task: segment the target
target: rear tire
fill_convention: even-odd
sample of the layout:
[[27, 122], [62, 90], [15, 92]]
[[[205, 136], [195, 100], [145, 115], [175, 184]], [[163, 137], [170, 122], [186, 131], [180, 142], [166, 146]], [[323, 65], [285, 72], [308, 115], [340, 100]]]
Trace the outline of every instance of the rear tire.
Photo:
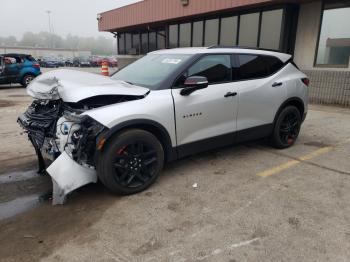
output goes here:
[[34, 81], [35, 76], [33, 75], [28, 74], [30, 75], [25, 75], [22, 80], [21, 83], [21, 84], [23, 87], [27, 87], [30, 83], [33, 79]]
[[97, 172], [100, 180], [109, 190], [118, 195], [128, 195], [137, 193], [143, 191], [154, 183], [162, 170], [164, 163], [164, 151], [162, 146], [158, 139], [152, 134], [146, 131], [138, 129], [129, 129], [119, 134], [110, 140], [98, 160], [97, 167]]
[[280, 113], [276, 121], [271, 139], [272, 146], [278, 149], [284, 149], [290, 147], [294, 144], [298, 137], [300, 130], [302, 121], [300, 111], [294, 106], [286, 106]]

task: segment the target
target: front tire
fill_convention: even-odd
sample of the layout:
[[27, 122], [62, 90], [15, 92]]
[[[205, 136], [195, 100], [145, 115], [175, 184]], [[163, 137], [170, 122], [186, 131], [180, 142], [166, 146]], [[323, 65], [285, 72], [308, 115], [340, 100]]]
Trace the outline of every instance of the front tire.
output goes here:
[[128, 195], [137, 193], [143, 191], [154, 183], [162, 170], [164, 163], [164, 151], [162, 146], [158, 139], [152, 134], [146, 131], [138, 129], [129, 129], [119, 134], [110, 140], [98, 160], [97, 171], [99, 178], [104, 185], [112, 192], [119, 195]]
[[278, 149], [282, 149], [290, 147], [295, 143], [298, 137], [300, 130], [302, 121], [300, 111], [294, 106], [286, 106], [280, 113], [276, 121], [274, 128], [273, 134], [271, 140], [273, 146]]

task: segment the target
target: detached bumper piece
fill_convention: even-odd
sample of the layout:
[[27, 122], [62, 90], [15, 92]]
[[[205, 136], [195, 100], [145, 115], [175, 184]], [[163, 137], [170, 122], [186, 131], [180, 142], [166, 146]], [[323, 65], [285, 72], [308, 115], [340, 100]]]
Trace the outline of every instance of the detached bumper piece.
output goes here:
[[97, 177], [96, 172], [94, 169], [82, 166], [77, 163], [71, 158], [70, 158], [66, 152], [63, 152], [47, 169], [47, 171], [52, 178], [53, 186], [53, 205], [64, 204], [67, 195], [71, 192], [80, 187], [90, 183], [97, 183]]
[[27, 110], [27, 111], [20, 116], [17, 121], [27, 133], [29, 139], [33, 145], [35, 149], [38, 158], [38, 162], [39, 168], [38, 173], [44, 173], [46, 168], [44, 160], [41, 151], [43, 145], [46, 138], [54, 138], [55, 134], [57, 120], [60, 116], [62, 114], [61, 109], [61, 101], [45, 101], [35, 100]]

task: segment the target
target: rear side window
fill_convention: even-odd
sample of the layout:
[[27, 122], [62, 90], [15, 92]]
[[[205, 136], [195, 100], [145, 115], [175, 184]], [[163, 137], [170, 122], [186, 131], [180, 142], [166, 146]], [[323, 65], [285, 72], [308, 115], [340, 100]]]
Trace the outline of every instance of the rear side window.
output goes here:
[[26, 56], [27, 60], [31, 61], [32, 62], [36, 62], [36, 61], [33, 57], [29, 55], [30, 56]]
[[207, 55], [198, 61], [188, 69], [188, 76], [205, 76], [208, 80], [209, 84], [213, 84], [223, 82], [231, 81], [231, 55]]
[[275, 57], [269, 56], [262, 56], [256, 55], [242, 54], [237, 56], [236, 64], [233, 70], [235, 80], [246, 80], [251, 79], [262, 78], [266, 77], [275, 73], [283, 67], [282, 61]]

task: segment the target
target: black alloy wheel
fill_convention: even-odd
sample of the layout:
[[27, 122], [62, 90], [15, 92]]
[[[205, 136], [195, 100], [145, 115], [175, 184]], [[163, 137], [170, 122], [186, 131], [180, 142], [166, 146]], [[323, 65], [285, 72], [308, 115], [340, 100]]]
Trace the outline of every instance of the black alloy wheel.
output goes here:
[[272, 138], [272, 142], [275, 147], [280, 149], [287, 148], [293, 145], [296, 141], [298, 137], [300, 131], [301, 125], [301, 116], [299, 111], [296, 107], [292, 106], [288, 106], [282, 110], [282, 111], [279, 115], [275, 124], [274, 132]]
[[132, 188], [141, 186], [148, 182], [152, 177], [156, 169], [157, 161], [157, 157], [156, 150], [151, 146], [147, 144], [143, 141], [137, 141], [119, 149], [115, 157], [114, 166], [116, 170], [115, 175], [116, 180], [123, 186]]
[[136, 129], [131, 129], [123, 132], [115, 137], [109, 142], [99, 160], [98, 165], [98, 176], [103, 184], [114, 193], [125, 195], [141, 192], [154, 183], [163, 167], [164, 161], [164, 152], [161, 144], [155, 136], [147, 131]]

